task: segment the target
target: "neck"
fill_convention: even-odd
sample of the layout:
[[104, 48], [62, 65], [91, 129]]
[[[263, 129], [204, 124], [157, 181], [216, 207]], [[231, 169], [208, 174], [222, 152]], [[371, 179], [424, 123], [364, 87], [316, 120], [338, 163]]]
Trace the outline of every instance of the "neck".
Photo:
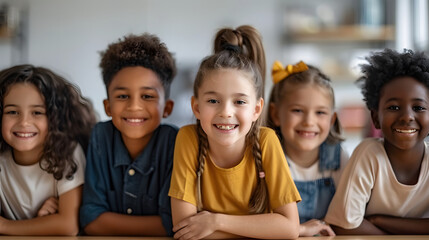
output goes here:
[[16, 163], [20, 165], [26, 166], [35, 164], [40, 161], [42, 153], [42, 151], [40, 151], [36, 154], [33, 152], [24, 152], [16, 151], [15, 148], [12, 152], [13, 154], [13, 158]]
[[226, 147], [222, 146], [213, 146], [216, 144], [213, 144], [209, 143], [209, 151], [210, 159], [214, 162], [216, 166], [223, 168], [230, 168], [235, 166], [239, 164], [243, 158], [246, 147], [244, 141], [243, 142], [240, 147], [236, 144], [233, 146]]
[[420, 174], [421, 164], [425, 154], [425, 146], [423, 142], [412, 149], [406, 150], [399, 149], [392, 146], [385, 142], [384, 147], [390, 163], [397, 179], [401, 184], [413, 185], [417, 183]]
[[152, 133], [151, 133], [142, 138], [135, 139], [127, 138], [122, 138], [123, 141], [125, 145], [132, 160], [134, 161], [137, 157], [145, 148], [149, 142], [152, 136]]
[[289, 147], [284, 146], [284, 150], [286, 154], [290, 159], [287, 160], [289, 160], [300, 166], [300, 167], [307, 168], [313, 165], [319, 158], [319, 149], [318, 147], [310, 151], [303, 151]]

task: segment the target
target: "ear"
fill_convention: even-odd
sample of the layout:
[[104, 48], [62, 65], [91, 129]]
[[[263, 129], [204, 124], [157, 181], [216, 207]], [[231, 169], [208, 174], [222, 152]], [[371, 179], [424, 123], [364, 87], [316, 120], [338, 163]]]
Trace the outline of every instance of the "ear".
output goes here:
[[274, 124], [275, 124], [276, 127], [280, 126], [280, 120], [278, 116], [278, 109], [274, 103], [270, 103], [269, 108], [269, 116]]
[[330, 126], [332, 127], [337, 119], [337, 117], [338, 117], [336, 112], [334, 112], [331, 118], [331, 121]]
[[191, 101], [191, 107], [194, 114], [197, 119], [200, 119], [200, 115], [199, 104], [198, 99], [196, 97], [192, 96]]
[[174, 101], [170, 99], [167, 99], [165, 103], [163, 114], [163, 118], [166, 118], [172, 113], [174, 105]]
[[381, 129], [380, 121], [379, 120], [377, 111], [373, 110], [371, 110], [371, 118], [373, 122], [375, 128], [377, 129]]
[[104, 99], [103, 101], [105, 112], [107, 116], [111, 117], [111, 114], [110, 103], [108, 99]]
[[255, 110], [253, 114], [252, 122], [253, 120], [253, 122], [257, 120], [261, 114], [263, 109], [264, 102], [263, 98], [260, 98], [256, 103]]

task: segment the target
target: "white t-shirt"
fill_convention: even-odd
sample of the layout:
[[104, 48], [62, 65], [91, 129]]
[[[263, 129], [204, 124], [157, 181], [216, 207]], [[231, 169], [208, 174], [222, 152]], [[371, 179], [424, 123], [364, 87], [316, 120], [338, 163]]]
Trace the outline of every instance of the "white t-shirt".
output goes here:
[[38, 211], [45, 201], [51, 197], [57, 197], [64, 193], [77, 187], [84, 183], [84, 172], [86, 161], [83, 151], [80, 145], [78, 144], [73, 154], [77, 166], [77, 170], [72, 180], [67, 180], [64, 175], [60, 181], [55, 180], [53, 176], [40, 168], [39, 163], [27, 166], [17, 165], [13, 159], [10, 151], [6, 152], [0, 156], [0, 198], [2, 215], [11, 220], [17, 220], [30, 219], [36, 217]]
[[382, 214], [401, 217], [416, 218], [429, 218], [429, 146], [425, 142], [425, 154], [421, 166], [420, 173], [417, 184], [413, 185], [404, 185], [397, 180], [383, 145], [383, 139], [377, 139], [371, 138], [363, 141], [358, 146], [353, 153], [344, 171], [339, 185], [330, 205], [326, 216], [325, 221], [346, 229], [351, 229], [359, 227], [364, 217], [376, 214]]
[[338, 186], [341, 174], [345, 167], [347, 163], [349, 158], [347, 153], [341, 149], [340, 162], [340, 168], [337, 170], [325, 169], [324, 171], [320, 172], [319, 168], [320, 160], [318, 160], [309, 167], [305, 168], [300, 166], [293, 161], [290, 157], [286, 155], [289, 165], [292, 177], [296, 181], [312, 181], [324, 178], [332, 177], [336, 186]]

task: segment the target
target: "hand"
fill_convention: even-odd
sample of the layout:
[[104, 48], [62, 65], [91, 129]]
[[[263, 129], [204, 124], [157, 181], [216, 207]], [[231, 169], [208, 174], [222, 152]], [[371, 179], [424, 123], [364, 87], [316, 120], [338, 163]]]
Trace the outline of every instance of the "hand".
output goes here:
[[175, 226], [172, 228], [175, 233], [174, 238], [182, 240], [193, 239], [200, 239], [204, 238], [208, 236], [217, 230], [216, 219], [216, 214], [206, 211], [202, 211], [181, 221]]
[[319, 234], [323, 236], [335, 236], [335, 234], [331, 227], [323, 221], [321, 220], [316, 219], [312, 219], [300, 225], [300, 232], [299, 236], [302, 237], [311, 237]]
[[39, 210], [37, 214], [37, 217], [40, 217], [48, 215], [57, 213], [58, 211], [58, 199], [54, 197], [49, 197], [51, 198], [47, 199]]

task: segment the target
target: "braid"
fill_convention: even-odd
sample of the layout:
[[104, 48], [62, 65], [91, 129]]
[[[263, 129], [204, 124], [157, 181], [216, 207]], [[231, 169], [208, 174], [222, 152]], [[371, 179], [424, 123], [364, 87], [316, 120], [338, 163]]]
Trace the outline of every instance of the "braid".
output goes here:
[[209, 148], [208, 143], [207, 135], [206, 134], [202, 128], [199, 120], [197, 120], [197, 130], [199, 146], [198, 157], [197, 155], [198, 160], [197, 179], [197, 185], [196, 189], [197, 193], [197, 211], [201, 211], [203, 207], [202, 201], [202, 197], [201, 190], [202, 192], [201, 179], [202, 175], [204, 171], [205, 164], [205, 160], [207, 157], [207, 152]]
[[252, 152], [255, 162], [256, 169], [257, 173], [257, 185], [250, 198], [249, 203], [249, 212], [254, 214], [266, 212], [269, 207], [269, 198], [267, 185], [264, 177], [260, 176], [260, 173], [265, 175], [262, 163], [262, 156], [261, 149], [259, 141], [259, 127], [256, 127], [254, 123], [248, 136], [249, 144], [251, 143], [252, 147]]

